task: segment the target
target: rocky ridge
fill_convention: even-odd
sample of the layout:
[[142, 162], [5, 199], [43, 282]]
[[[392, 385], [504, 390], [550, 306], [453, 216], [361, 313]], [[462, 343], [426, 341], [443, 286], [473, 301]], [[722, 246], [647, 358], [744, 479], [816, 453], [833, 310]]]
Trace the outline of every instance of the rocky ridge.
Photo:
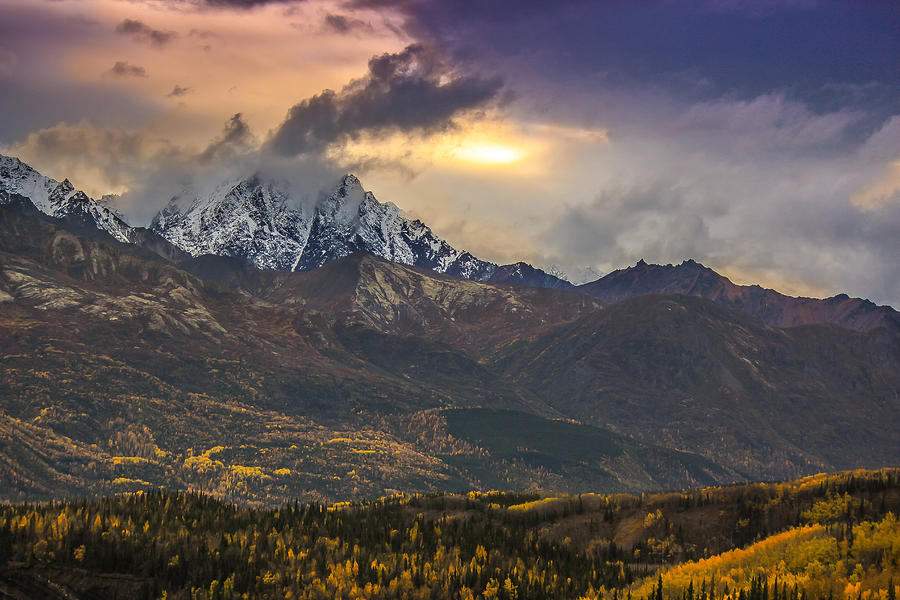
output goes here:
[[665, 265], [649, 264], [642, 260], [631, 267], [615, 271], [595, 281], [581, 285], [577, 289], [606, 302], [616, 302], [648, 294], [683, 295], [705, 298], [723, 306], [756, 316], [769, 325], [782, 328], [827, 323], [862, 332], [884, 327], [896, 334], [900, 331], [900, 314], [890, 306], [878, 306], [870, 301], [841, 294], [824, 299], [788, 296], [757, 285], [738, 285], [711, 269], [693, 260], [686, 260], [679, 265]]

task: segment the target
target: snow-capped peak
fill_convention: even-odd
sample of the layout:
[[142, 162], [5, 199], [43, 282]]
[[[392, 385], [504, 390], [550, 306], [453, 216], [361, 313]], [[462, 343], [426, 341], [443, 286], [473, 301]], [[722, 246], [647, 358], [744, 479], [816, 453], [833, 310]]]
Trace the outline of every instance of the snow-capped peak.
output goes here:
[[131, 229], [117, 213], [107, 206], [94, 200], [82, 191], [77, 191], [68, 179], [59, 182], [41, 174], [15, 157], [0, 155], [0, 190], [28, 198], [37, 209], [51, 217], [63, 219], [80, 219], [93, 224], [119, 241], [129, 243], [133, 237]]
[[154, 218], [151, 228], [194, 256], [206, 253], [244, 258], [260, 268], [290, 270], [309, 270], [357, 251], [366, 251], [389, 260], [479, 280], [487, 280], [497, 267], [451, 247], [420, 221], [407, 219], [395, 204], [379, 202], [371, 192], [366, 192], [356, 175], [348, 174], [341, 178], [332, 192], [323, 196], [312, 208], [291, 200], [291, 192], [256, 175], [236, 184], [218, 188], [206, 196], [193, 199], [185, 210], [184, 198], [176, 198]]
[[198, 194], [195, 190], [187, 189], [171, 199], [167, 206], [154, 217], [149, 227], [191, 255], [211, 254], [244, 258], [259, 268], [289, 270], [293, 267], [305, 243], [305, 233], [308, 229], [308, 219], [301, 208], [292, 208], [288, 192], [272, 182], [264, 182], [257, 175], [242, 180], [230, 181], [216, 187], [206, 195]]

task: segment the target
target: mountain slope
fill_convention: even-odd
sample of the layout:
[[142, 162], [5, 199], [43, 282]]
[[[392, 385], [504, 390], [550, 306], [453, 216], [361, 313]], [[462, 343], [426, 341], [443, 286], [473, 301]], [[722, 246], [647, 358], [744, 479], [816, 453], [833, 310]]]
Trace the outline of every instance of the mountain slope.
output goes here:
[[308, 273], [258, 272], [260, 295], [229, 291], [220, 283], [206, 281], [138, 248], [75, 234], [51, 219], [0, 206], [0, 345], [4, 350], [0, 380], [0, 487], [6, 499], [49, 498], [91, 490], [111, 492], [155, 487], [198, 488], [250, 502], [279, 502], [292, 497], [321, 499], [377, 497], [397, 490], [422, 491], [479, 489], [500, 481], [506, 487], [584, 490], [600, 479], [612, 490], [644, 489], [734, 480], [741, 475], [692, 454], [677, 453], [594, 427], [591, 435], [614, 440], [613, 451], [595, 453], [582, 462], [548, 448], [520, 457], [480, 446], [452, 428], [444, 412], [488, 406], [531, 416], [533, 427], [553, 431], [561, 415], [528, 390], [499, 375], [480, 359], [512, 339], [531, 338], [598, 306], [591, 297], [548, 290], [478, 284], [357, 254]]
[[677, 294], [701, 297], [726, 307], [742, 311], [760, 318], [767, 324], [778, 327], [789, 327], [811, 324], [830, 323], [857, 331], [867, 331], [880, 327], [887, 327], [900, 335], [900, 314], [890, 306], [878, 306], [867, 300], [847, 297], [846, 293], [824, 299], [792, 297], [756, 285], [748, 286], [737, 285], [714, 271], [692, 260], [687, 260], [677, 266], [648, 264], [641, 260], [633, 267], [615, 271], [595, 281], [578, 286], [579, 290], [605, 301], [613, 302], [648, 294]]
[[[259, 271], [236, 259], [206, 256], [176, 264], [98, 231], [90, 238], [69, 229], [70, 223], [0, 206], [0, 372], [1, 446], [6, 462], [0, 473], [9, 498], [47, 497], [91, 488], [110, 491], [162, 486], [203, 489], [253, 502], [378, 496], [395, 490], [428, 491], [494, 487], [567, 491], [653, 489], [886, 464], [900, 456], [899, 342], [882, 328], [863, 334], [827, 324], [781, 329], [700, 298], [647, 296], [608, 305], [579, 292], [478, 283], [356, 252], [310, 272]], [[73, 467], [84, 460], [95, 465], [88, 470]], [[41, 456], [42, 439], [53, 451]]]
[[791, 471], [799, 465], [818, 470], [858, 455], [875, 464], [892, 464], [900, 454], [900, 338], [878, 330], [863, 334], [826, 324], [782, 329], [768, 327], [754, 317], [690, 296], [640, 296], [586, 314], [533, 341], [521, 341], [502, 351], [493, 366], [540, 395], [563, 414], [677, 448], [689, 448], [754, 477], [767, 477]]
[[95, 200], [78, 190], [67, 180], [59, 182], [44, 176], [16, 158], [0, 155], [0, 206], [8, 206], [20, 211], [30, 212], [36, 211], [65, 223], [68, 228], [88, 237], [95, 237], [99, 234], [105, 234], [118, 243], [134, 245], [170, 260], [181, 260], [187, 258], [187, 254], [154, 232], [142, 227], [132, 227], [104, 202]]

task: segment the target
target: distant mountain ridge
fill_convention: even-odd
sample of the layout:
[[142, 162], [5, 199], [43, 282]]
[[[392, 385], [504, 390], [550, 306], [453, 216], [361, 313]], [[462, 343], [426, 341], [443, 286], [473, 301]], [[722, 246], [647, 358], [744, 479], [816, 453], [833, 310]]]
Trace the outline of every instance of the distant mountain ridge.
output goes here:
[[738, 285], [711, 269], [693, 260], [686, 260], [679, 265], [656, 265], [641, 260], [632, 267], [615, 271], [595, 281], [580, 285], [577, 289], [606, 302], [616, 302], [648, 294], [683, 295], [705, 298], [723, 306], [745, 312], [759, 318], [768, 325], [780, 328], [814, 324], [828, 323], [860, 332], [886, 327], [894, 331], [900, 331], [900, 313], [890, 306], [879, 306], [869, 301], [842, 294], [823, 299], [790, 296], [756, 285]]

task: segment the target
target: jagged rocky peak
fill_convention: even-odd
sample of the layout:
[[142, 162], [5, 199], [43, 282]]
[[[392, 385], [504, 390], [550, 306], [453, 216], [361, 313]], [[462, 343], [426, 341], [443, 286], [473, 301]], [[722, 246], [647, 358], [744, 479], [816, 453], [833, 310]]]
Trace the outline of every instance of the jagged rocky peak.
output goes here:
[[170, 222], [178, 220], [181, 216], [182, 212], [177, 202], [177, 198], [173, 197], [169, 201], [167, 205], [155, 215], [150, 224], [150, 228], [155, 230], [168, 228]]
[[40, 210], [46, 214], [53, 216], [55, 208], [51, 203], [51, 196], [59, 199], [63, 193], [56, 191], [60, 188], [64, 188], [67, 182], [61, 183], [44, 176], [17, 158], [0, 155], [0, 189], [13, 194], [17, 194], [27, 198]]
[[335, 223], [348, 225], [359, 220], [361, 213], [374, 209], [378, 203], [372, 194], [365, 191], [359, 179], [351, 173], [342, 177], [334, 191], [320, 199], [315, 208], [315, 214], [317, 219]]
[[361, 201], [366, 194], [362, 184], [358, 177], [353, 174], [346, 174], [341, 178], [334, 195], [344, 198], [355, 198]]

